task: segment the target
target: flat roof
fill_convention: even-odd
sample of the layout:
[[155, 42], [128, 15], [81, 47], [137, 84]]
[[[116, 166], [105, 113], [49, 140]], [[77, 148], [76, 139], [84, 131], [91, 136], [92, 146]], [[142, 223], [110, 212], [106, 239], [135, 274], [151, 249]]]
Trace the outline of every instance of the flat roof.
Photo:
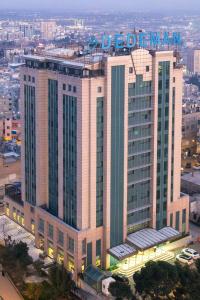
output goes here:
[[122, 260], [137, 253], [137, 250], [133, 247], [129, 245], [126, 243], [124, 244], [122, 244], [114, 247], [108, 250], [109, 254], [110, 254], [118, 260]]
[[195, 172], [185, 174], [181, 176], [181, 180], [187, 181], [194, 184], [199, 185], [200, 185], [200, 172], [196, 171], [193, 171]]
[[131, 234], [127, 236], [127, 242], [137, 249], [141, 250], [145, 250], [165, 242], [180, 236], [180, 232], [170, 227], [165, 227], [160, 230], [158, 230], [151, 228], [146, 228]]
[[39, 61], [44, 62], [55, 62], [68, 66], [72, 66], [82, 68], [86, 65], [85, 64], [81, 62], [79, 62], [74, 59], [72, 60], [59, 57], [43, 55], [44, 56], [34, 55], [24, 55], [24, 58], [27, 59]]
[[181, 235], [180, 232], [175, 229], [171, 227], [167, 226], [168, 227], [165, 227], [159, 230], [160, 233], [164, 235], [170, 239], [174, 237], [176, 237], [180, 235]]

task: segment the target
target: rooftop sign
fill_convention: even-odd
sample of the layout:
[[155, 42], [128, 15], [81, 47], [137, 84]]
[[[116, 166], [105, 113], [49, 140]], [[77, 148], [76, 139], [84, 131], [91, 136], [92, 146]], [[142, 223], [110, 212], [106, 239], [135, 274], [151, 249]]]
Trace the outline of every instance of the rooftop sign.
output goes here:
[[112, 35], [108, 35], [106, 34], [102, 35], [100, 39], [98, 39], [94, 36], [91, 37], [88, 44], [89, 49], [92, 50], [96, 48], [100, 48], [104, 50], [110, 49], [112, 45], [113, 46], [117, 49], [121, 49], [125, 47], [129, 48], [133, 48], [137, 45], [142, 48], [150, 48], [162, 46], [180, 46], [182, 43], [181, 36], [179, 32], [172, 32], [171, 34], [168, 32], [138, 32], [140, 33], [135, 33], [121, 34], [123, 33]]

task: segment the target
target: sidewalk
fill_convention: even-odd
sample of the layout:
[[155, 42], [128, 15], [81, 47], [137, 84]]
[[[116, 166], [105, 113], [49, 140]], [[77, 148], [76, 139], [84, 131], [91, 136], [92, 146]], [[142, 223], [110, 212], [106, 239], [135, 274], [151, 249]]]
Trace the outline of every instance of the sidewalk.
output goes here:
[[0, 274], [0, 296], [2, 296], [4, 300], [23, 300], [23, 297], [19, 295], [16, 288], [14, 286], [10, 281], [7, 276], [3, 277], [1, 273]]

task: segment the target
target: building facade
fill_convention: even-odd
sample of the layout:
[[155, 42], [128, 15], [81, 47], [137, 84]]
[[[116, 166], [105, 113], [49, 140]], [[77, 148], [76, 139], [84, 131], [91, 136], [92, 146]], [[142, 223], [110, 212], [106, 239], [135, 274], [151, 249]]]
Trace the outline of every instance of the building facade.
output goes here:
[[191, 49], [188, 53], [187, 61], [187, 65], [188, 71], [192, 73], [199, 74], [200, 72], [200, 49]]
[[56, 30], [56, 22], [54, 21], [42, 21], [41, 24], [40, 28], [41, 32], [41, 37], [44, 39], [49, 40], [54, 39]]
[[[167, 226], [172, 227], [182, 233], [188, 233], [189, 206], [188, 197], [180, 193], [181, 145], [182, 71], [172, 51], [152, 51], [137, 49], [126, 55], [93, 55], [81, 59], [75, 58], [68, 60], [48, 56], [27, 56], [21, 72], [22, 124], [22, 191], [24, 226], [35, 235], [36, 245], [44, 250], [51, 257], [59, 261], [63, 261], [68, 270], [74, 271], [75, 276], [91, 264], [107, 269], [116, 258], [111, 255], [113, 248], [120, 246], [130, 249], [130, 235], [144, 229], [153, 228], [158, 232]], [[7, 204], [11, 219], [13, 206], [12, 200], [7, 199]]]

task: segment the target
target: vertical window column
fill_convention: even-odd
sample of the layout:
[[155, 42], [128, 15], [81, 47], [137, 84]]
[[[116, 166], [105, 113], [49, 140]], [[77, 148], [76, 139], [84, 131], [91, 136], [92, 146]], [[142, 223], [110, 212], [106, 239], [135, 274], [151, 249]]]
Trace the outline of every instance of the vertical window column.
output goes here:
[[48, 82], [48, 140], [49, 164], [49, 187], [48, 185], [49, 193], [49, 209], [52, 214], [56, 216], [58, 216], [58, 82], [55, 80], [49, 79]]
[[170, 71], [170, 61], [163, 61], [159, 63], [158, 72], [158, 130], [157, 153], [157, 217], [156, 224], [157, 230], [167, 225], [167, 198], [168, 172], [168, 149], [169, 127], [169, 93]]
[[63, 95], [63, 195], [64, 217], [64, 221], [72, 227], [76, 228], [77, 224], [77, 98], [72, 96]]
[[103, 182], [104, 184], [103, 175], [103, 139], [104, 133], [103, 135], [104, 119], [104, 115], [103, 111], [104, 111], [103, 101], [103, 97], [98, 97], [97, 100], [97, 105], [96, 126], [96, 145], [97, 151], [96, 156], [97, 154], [96, 163], [96, 226], [98, 227], [103, 225]]
[[24, 85], [24, 128], [25, 140], [24, 139], [25, 154], [25, 200], [32, 205], [36, 205], [36, 120], [35, 122], [36, 114], [35, 91], [35, 87], [27, 85]]

